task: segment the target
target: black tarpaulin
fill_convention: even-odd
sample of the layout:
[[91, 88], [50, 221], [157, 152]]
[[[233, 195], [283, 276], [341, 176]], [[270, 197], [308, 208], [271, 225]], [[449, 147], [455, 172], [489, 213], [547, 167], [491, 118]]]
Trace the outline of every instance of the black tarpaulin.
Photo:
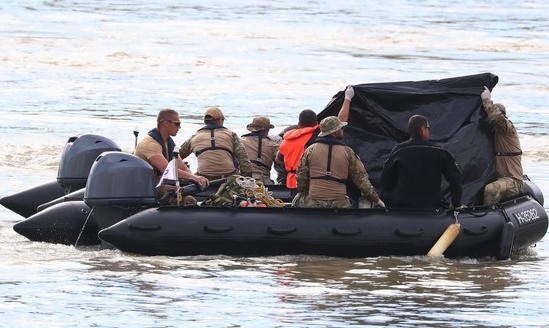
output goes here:
[[[494, 176], [494, 156], [491, 133], [482, 104], [480, 95], [486, 85], [491, 91], [498, 81], [498, 77], [490, 73], [435, 80], [411, 81], [354, 85], [355, 95], [352, 100], [349, 123], [345, 130], [345, 141], [360, 157], [365, 166], [376, 189], [381, 192], [379, 181], [384, 163], [393, 147], [397, 144], [408, 139], [407, 124], [409, 117], [415, 114], [425, 115], [431, 124], [430, 140], [437, 143], [452, 153], [463, 173], [463, 192], [462, 203], [470, 205], [481, 202], [483, 188], [486, 183], [492, 181]], [[333, 98], [323, 111], [319, 115], [319, 120], [331, 115], [337, 115], [344, 99], [344, 91], [340, 91]], [[445, 201], [450, 202], [446, 181], [442, 187]]]

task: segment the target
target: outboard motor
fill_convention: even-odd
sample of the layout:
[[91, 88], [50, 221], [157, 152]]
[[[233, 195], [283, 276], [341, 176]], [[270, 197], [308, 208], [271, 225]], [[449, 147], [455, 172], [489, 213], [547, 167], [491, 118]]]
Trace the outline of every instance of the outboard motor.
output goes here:
[[156, 182], [153, 167], [145, 161], [131, 154], [120, 152], [103, 152], [94, 162], [90, 172], [83, 199], [86, 204], [91, 208], [93, 218], [100, 230], [110, 226], [146, 208], [156, 204]]
[[65, 190], [65, 194], [84, 188], [86, 184], [90, 170], [96, 158], [105, 151], [121, 151], [120, 147], [110, 139], [98, 135], [88, 134], [70, 137], [63, 150], [58, 170], [57, 181]]

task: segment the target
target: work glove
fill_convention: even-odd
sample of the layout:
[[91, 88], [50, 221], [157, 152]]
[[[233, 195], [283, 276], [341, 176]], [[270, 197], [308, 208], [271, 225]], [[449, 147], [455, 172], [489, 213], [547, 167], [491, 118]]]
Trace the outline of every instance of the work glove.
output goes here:
[[376, 206], [380, 208], [384, 208], [386, 207], [384, 203], [380, 198], [375, 204]]
[[271, 134], [267, 136], [269, 137], [268, 138], [272, 140], [273, 141], [278, 142], [282, 140], [282, 137], [278, 134]]
[[452, 205], [450, 205], [449, 208], [449, 210], [453, 211], [456, 210], [461, 210], [467, 208], [467, 206], [465, 205], [461, 205], [457, 207], [455, 207]]
[[345, 100], [347, 100], [351, 101], [354, 96], [354, 90], [352, 86], [347, 86], [347, 87], [345, 91]]
[[486, 86], [484, 86], [484, 90], [481, 94], [480, 96], [483, 101], [485, 100], [489, 100], [491, 98], [491, 94], [489, 90]]

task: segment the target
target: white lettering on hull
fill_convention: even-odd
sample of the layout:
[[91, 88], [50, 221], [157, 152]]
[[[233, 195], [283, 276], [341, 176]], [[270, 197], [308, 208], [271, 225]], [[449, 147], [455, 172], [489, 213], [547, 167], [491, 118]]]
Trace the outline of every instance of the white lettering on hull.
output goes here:
[[533, 208], [530, 209], [526, 210], [525, 210], [518, 213], [514, 213], [515, 218], [518, 220], [519, 225], [523, 225], [540, 219], [537, 209]]

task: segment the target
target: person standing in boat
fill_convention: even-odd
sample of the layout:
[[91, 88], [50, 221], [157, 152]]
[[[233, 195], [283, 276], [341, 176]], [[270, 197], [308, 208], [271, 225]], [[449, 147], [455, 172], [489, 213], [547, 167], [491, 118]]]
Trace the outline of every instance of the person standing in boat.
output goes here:
[[236, 174], [252, 177], [252, 167], [246, 151], [239, 136], [222, 125], [224, 124], [225, 118], [221, 110], [216, 107], [209, 107], [204, 114], [204, 120], [205, 126], [198, 130], [196, 133], [183, 143], [179, 150], [179, 156], [183, 159], [194, 153], [197, 158], [198, 168], [196, 174], [207, 178], [211, 180], [223, 178]]
[[426, 117], [421, 115], [413, 115], [408, 122], [408, 128], [410, 139], [397, 145], [392, 151], [384, 165], [380, 183], [387, 194], [386, 200], [387, 206], [402, 207], [436, 207], [441, 206], [441, 183], [443, 175], [449, 184], [453, 208], [461, 207], [462, 188], [461, 183], [461, 173], [452, 154], [438, 145], [429, 141], [430, 131], [430, 126]]
[[[172, 156], [175, 148], [175, 143], [172, 137], [177, 135], [180, 128], [181, 123], [178, 112], [172, 109], [161, 109], [157, 116], [157, 127], [149, 131], [147, 135], [137, 144], [134, 155], [148, 162], [153, 168], [158, 183]], [[209, 182], [206, 178], [194, 175], [185, 163], [180, 159], [178, 159], [178, 178], [188, 181], [194, 181], [198, 183], [203, 187], [207, 186]]]
[[352, 182], [357, 186], [363, 196], [378, 207], [385, 207], [384, 203], [379, 197], [369, 180], [365, 167], [356, 153], [342, 142], [344, 134], [342, 128], [348, 124], [340, 121], [336, 116], [329, 116], [320, 122], [320, 133], [313, 144], [304, 151], [296, 175], [298, 193], [293, 201], [292, 206], [297, 207], [322, 208], [351, 208], [352, 204], [347, 194], [347, 183]]
[[275, 159], [276, 167], [280, 173], [285, 174], [286, 187], [291, 190], [291, 195], [295, 196], [297, 185], [296, 175], [298, 166], [302, 155], [306, 148], [313, 143], [320, 132], [316, 113], [309, 109], [304, 109], [299, 115], [298, 127], [284, 133], [283, 139], [279, 146], [279, 150]]
[[493, 140], [495, 155], [495, 166], [496, 180], [486, 185], [484, 189], [484, 195], [483, 200], [485, 205], [491, 205], [499, 201], [503, 198], [508, 198], [518, 194], [522, 193], [524, 189], [523, 174], [521, 159], [522, 152], [518, 133], [512, 122], [506, 117], [506, 109], [504, 105], [499, 103], [494, 103], [491, 99], [491, 94], [488, 88], [484, 86], [484, 91], [480, 94], [482, 101], [483, 107], [488, 117], [489, 122], [493, 130]]
[[278, 147], [278, 143], [272, 140], [268, 136], [269, 130], [275, 127], [270, 122], [269, 118], [265, 116], [255, 116], [250, 124], [247, 125], [247, 129], [250, 133], [241, 136], [242, 142], [246, 150], [252, 166], [252, 177], [266, 185], [270, 185], [274, 184], [270, 177], [271, 168], [277, 153]]

